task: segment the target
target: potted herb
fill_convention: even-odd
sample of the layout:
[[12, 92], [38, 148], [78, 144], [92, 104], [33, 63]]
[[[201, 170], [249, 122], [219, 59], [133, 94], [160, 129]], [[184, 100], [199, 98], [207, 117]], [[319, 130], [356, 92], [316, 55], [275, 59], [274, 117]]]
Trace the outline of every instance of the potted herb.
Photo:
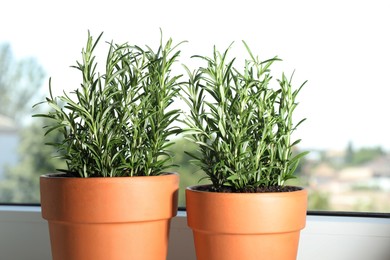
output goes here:
[[44, 175], [40, 177], [42, 216], [48, 220], [53, 260], [82, 260], [91, 259], [95, 260], [144, 259], [166, 259], [169, 227], [169, 220], [177, 214], [177, 198], [179, 178], [177, 174], [164, 172], [171, 166], [171, 157], [166, 149], [172, 144], [168, 139], [182, 130], [172, 124], [179, 115], [179, 110], [172, 109], [171, 105], [180, 88], [178, 80], [181, 76], [171, 75], [171, 68], [180, 53], [170, 39], [165, 45], [161, 42], [157, 51], [127, 44], [108, 43], [109, 48], [103, 74], [97, 72], [98, 64], [93, 53], [102, 35], [95, 40], [88, 34], [87, 46], [82, 51], [82, 61], [73, 66], [82, 73], [82, 85], [72, 93], [65, 93], [60, 96], [53, 96], [51, 84], [49, 84], [50, 95], [45, 102], [52, 109], [48, 113], [34, 115], [50, 119], [52, 123], [46, 127], [46, 134], [54, 132], [62, 136], [62, 141], [48, 144], [55, 146], [67, 164], [67, 169], [61, 170], [62, 173]]
[[198, 56], [208, 65], [192, 72], [187, 69], [190, 76], [188, 85], [184, 88], [186, 101], [190, 109], [185, 122], [187, 126], [187, 138], [197, 144], [198, 152], [189, 154], [193, 157], [192, 163], [198, 164], [212, 184], [195, 186], [186, 188], [187, 223], [193, 230], [197, 260], [262, 259], [283, 260], [296, 259], [300, 230], [304, 228], [306, 216], [307, 192], [303, 188], [286, 185], [286, 181], [292, 178], [300, 160], [306, 153], [295, 154], [294, 148], [300, 141], [292, 141], [292, 133], [303, 120], [296, 124], [293, 123], [293, 113], [297, 105], [296, 98], [302, 86], [294, 90], [290, 79], [283, 74], [274, 87], [270, 69], [277, 57], [262, 62], [253, 55], [249, 47], [243, 42], [250, 57], [241, 71], [234, 66], [235, 59], [228, 60], [228, 49], [221, 54], [214, 46], [213, 57]]

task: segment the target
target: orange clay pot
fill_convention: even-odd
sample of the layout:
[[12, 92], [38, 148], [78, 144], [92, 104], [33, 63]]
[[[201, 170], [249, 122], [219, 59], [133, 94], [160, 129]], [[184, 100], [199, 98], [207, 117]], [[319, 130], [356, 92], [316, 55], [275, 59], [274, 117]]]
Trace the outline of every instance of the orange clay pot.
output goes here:
[[179, 177], [176, 173], [167, 175], [143, 177], [87, 178], [57, 177], [62, 175], [44, 175], [40, 178], [42, 215], [48, 222], [49, 226], [52, 254], [53, 260], [126, 260], [130, 259], [143, 260], [166, 260], [167, 254], [170, 220], [177, 212], [177, 206]]
[[187, 223], [193, 231], [197, 260], [296, 260], [300, 232], [305, 226], [306, 220], [307, 198], [307, 191], [302, 189], [298, 191], [277, 193], [221, 193], [197, 191], [195, 186], [186, 189]]

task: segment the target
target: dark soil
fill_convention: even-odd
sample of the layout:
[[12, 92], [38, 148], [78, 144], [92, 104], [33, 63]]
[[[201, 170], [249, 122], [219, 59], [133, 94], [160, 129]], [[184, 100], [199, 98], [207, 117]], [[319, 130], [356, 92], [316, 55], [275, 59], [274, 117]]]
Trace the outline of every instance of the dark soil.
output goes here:
[[53, 173], [47, 174], [45, 175], [51, 178], [55, 178], [62, 177], [60, 178], [67, 177], [77, 177], [69, 173], [64, 173], [60, 172], [62, 173]]
[[291, 192], [301, 190], [303, 189], [301, 187], [291, 186], [275, 186], [265, 187], [249, 188], [245, 190], [239, 191], [235, 190], [230, 187], [226, 186], [221, 187], [219, 190], [215, 190], [211, 185], [200, 185], [192, 188], [199, 191], [215, 192], [228, 193], [261, 193], [282, 192]]

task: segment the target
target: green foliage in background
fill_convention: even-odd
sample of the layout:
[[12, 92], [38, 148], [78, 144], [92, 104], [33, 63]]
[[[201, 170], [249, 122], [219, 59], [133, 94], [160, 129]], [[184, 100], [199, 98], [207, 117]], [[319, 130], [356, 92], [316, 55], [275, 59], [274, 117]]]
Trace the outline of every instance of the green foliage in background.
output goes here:
[[39, 176], [45, 173], [54, 173], [58, 168], [65, 167], [65, 162], [52, 158], [57, 154], [55, 149], [52, 147], [44, 145], [45, 141], [54, 142], [60, 141], [61, 135], [51, 135], [46, 138], [43, 137], [42, 125], [49, 122], [44, 122], [44, 120], [37, 120], [36, 122], [23, 128], [20, 132], [20, 143], [18, 149], [18, 155], [19, 159], [17, 165], [5, 167], [4, 172], [3, 180], [0, 181], [0, 203], [40, 203], [39, 186]]
[[[46, 158], [52, 157], [53, 152], [52, 148], [44, 147], [44, 142], [42, 137], [42, 121], [31, 124], [26, 118], [31, 116], [31, 105], [42, 98], [40, 91], [45, 75], [44, 69], [38, 63], [35, 58], [30, 57], [18, 59], [13, 54], [11, 45], [3, 42], [0, 46], [0, 115], [13, 120], [18, 130], [12, 133], [19, 141], [17, 154], [12, 155], [18, 159], [16, 165], [6, 163], [0, 165], [0, 203], [39, 203], [39, 176], [44, 172], [51, 172], [61, 165], [55, 160], [50, 161]], [[8, 147], [0, 147], [0, 154], [7, 151]], [[10, 133], [5, 133], [6, 138]]]
[[37, 97], [41, 98], [39, 90], [43, 82], [45, 74], [44, 70], [37, 62], [35, 58], [30, 58], [16, 59], [13, 54], [9, 44], [4, 43], [0, 45], [0, 115], [6, 116], [12, 119], [20, 125], [22, 124], [27, 115], [29, 115], [31, 111], [31, 107], [34, 101]]
[[196, 154], [197, 146], [193, 143], [187, 140], [180, 136], [175, 141], [174, 145], [170, 146], [169, 149], [170, 152], [173, 156], [173, 163], [178, 166], [167, 170], [173, 172], [178, 172], [180, 176], [179, 199], [179, 207], [185, 207], [185, 189], [190, 186], [200, 184], [204, 184], [208, 183], [208, 180], [203, 180], [200, 182], [199, 180], [206, 176], [204, 172], [195, 165], [190, 163], [191, 157], [182, 151], [189, 151], [192, 153]]
[[357, 165], [361, 165], [368, 162], [380, 157], [381, 156], [385, 155], [385, 151], [380, 147], [364, 147], [357, 149], [353, 147], [352, 143], [349, 143], [346, 150], [346, 154], [345, 163], [348, 165], [356, 166]]
[[312, 190], [314, 191], [310, 191], [309, 194], [310, 199], [308, 201], [308, 209], [311, 210], [331, 210], [331, 208], [329, 200], [329, 194], [325, 193], [327, 192], [323, 192]]
[[287, 180], [294, 178], [294, 173], [300, 160], [306, 153], [293, 154], [293, 148], [300, 140], [295, 141], [291, 140], [291, 134], [303, 120], [294, 125], [292, 117], [297, 104], [296, 98], [304, 83], [298, 89], [294, 90], [290, 79], [283, 75], [278, 81], [278, 88], [272, 88], [270, 69], [272, 64], [278, 60], [276, 57], [265, 61], [261, 61], [253, 55], [249, 47], [244, 43], [250, 57], [245, 63], [243, 70], [236, 69], [234, 65], [235, 59], [228, 60], [228, 49], [221, 54], [214, 46], [213, 57], [196, 56], [205, 62], [206, 66], [192, 72], [187, 68], [190, 79], [185, 91], [185, 100], [190, 108], [190, 113], [184, 121], [188, 127], [187, 134], [192, 141], [198, 145], [200, 154], [188, 153], [193, 158], [193, 162], [201, 168], [210, 180], [215, 191], [220, 191], [227, 186], [236, 192], [243, 192], [254, 191], [259, 187], [283, 186]]
[[102, 75], [96, 71], [97, 65], [94, 54], [94, 50], [101, 38], [102, 33], [95, 42], [89, 34], [86, 47], [82, 51], [82, 61], [73, 66], [82, 73], [82, 80], [81, 88], [75, 90], [72, 96], [66, 93], [58, 97], [53, 96], [50, 84], [50, 95], [44, 102], [53, 109], [48, 113], [35, 115], [50, 119], [52, 123], [46, 126], [46, 134], [53, 132], [60, 132], [63, 137], [61, 142], [47, 143], [58, 149], [68, 165], [64, 171], [73, 176], [87, 177], [147, 176], [152, 175], [158, 175], [171, 166], [171, 156], [166, 149], [172, 144], [168, 138], [180, 133], [180, 129], [172, 124], [179, 115], [179, 110], [170, 108], [174, 98], [178, 95], [179, 87], [178, 80], [180, 76], [171, 76], [171, 68], [179, 56], [180, 51], [176, 51], [177, 45], [173, 47], [171, 38], [164, 46], [161, 39], [159, 48], [155, 51], [148, 46], [144, 49], [138, 46], [110, 43], [106, 61], [105, 71]]

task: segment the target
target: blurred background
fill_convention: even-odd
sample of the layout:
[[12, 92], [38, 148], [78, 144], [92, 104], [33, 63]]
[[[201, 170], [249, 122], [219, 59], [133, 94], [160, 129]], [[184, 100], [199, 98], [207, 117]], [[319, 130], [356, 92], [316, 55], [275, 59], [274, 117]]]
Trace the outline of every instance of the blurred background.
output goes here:
[[[234, 41], [230, 54], [237, 57], [236, 67], [246, 59], [245, 48], [240, 41], [245, 40], [256, 54], [263, 60], [276, 56], [284, 60], [274, 65], [273, 74], [276, 79], [284, 72], [288, 75], [295, 74], [293, 83], [297, 87], [308, 80], [299, 97], [296, 119], [308, 118], [295, 134], [295, 139], [302, 139], [298, 150], [309, 150], [310, 154], [303, 160], [297, 172], [298, 180], [293, 180], [291, 184], [306, 186], [309, 190], [309, 210], [377, 212], [390, 212], [390, 146], [388, 117], [390, 88], [388, 78], [390, 67], [389, 3], [385, 0], [329, 1], [296, 0], [252, 1], [248, 0], [234, 1], [199, 0], [195, 1], [156, 0], [134, 1], [80, 1], [16, 0], [1, 2], [0, 31], [0, 203], [39, 203], [39, 175], [64, 167], [63, 162], [52, 158], [55, 152], [43, 144], [51, 140], [43, 139], [42, 119], [31, 118], [33, 104], [43, 100], [48, 93], [48, 81], [51, 76], [54, 94], [79, 88], [82, 74], [70, 67], [81, 59], [81, 50], [86, 44], [88, 30], [96, 37], [103, 31], [103, 40], [158, 47], [161, 27], [165, 41], [171, 37], [176, 43], [188, 41], [181, 46], [182, 53], [176, 69], [182, 71], [181, 62], [191, 67], [198, 65], [190, 56], [196, 54], [211, 55], [213, 46], [223, 51]], [[201, 171], [189, 163], [189, 159], [183, 151], [196, 149], [180, 138], [172, 148], [176, 162], [180, 167], [172, 170], [180, 173], [181, 178], [180, 205], [184, 206], [184, 188], [189, 185], [197, 184], [202, 175]], [[101, 44], [97, 54], [102, 56], [102, 65], [108, 45]], [[177, 99], [176, 107], [183, 104]]]

